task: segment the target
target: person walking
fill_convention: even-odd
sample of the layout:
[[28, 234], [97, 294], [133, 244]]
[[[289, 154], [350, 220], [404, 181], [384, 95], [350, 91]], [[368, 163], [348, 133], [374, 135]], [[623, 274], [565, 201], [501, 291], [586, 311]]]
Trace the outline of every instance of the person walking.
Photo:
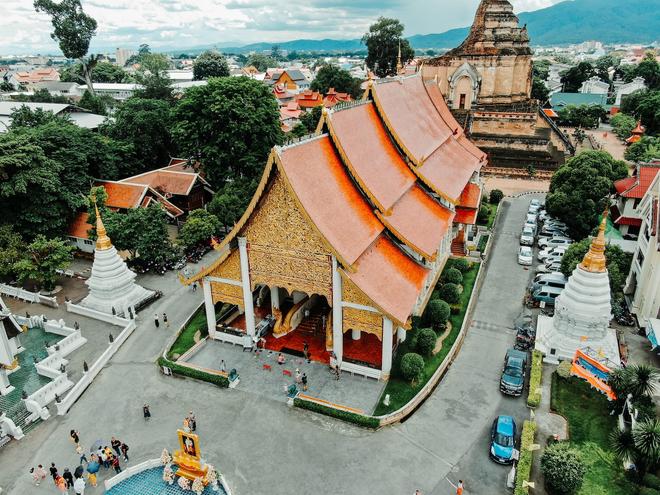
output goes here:
[[309, 355], [309, 344], [306, 342], [304, 342], [303, 345], [303, 350], [304, 358], [308, 363], [310, 362]]
[[112, 466], [117, 474], [118, 474], [122, 471], [120, 465], [119, 457], [118, 456], [114, 456], [112, 460]]
[[143, 407], [143, 413], [145, 421], [150, 419], [151, 417], [150, 409], [148, 404], [145, 403]]
[[66, 482], [67, 484], [67, 489], [73, 487], [74, 481], [73, 476], [69, 469], [70, 468], [65, 468], [63, 473], [62, 476]]
[[459, 480], [456, 489], [456, 495], [463, 495], [464, 491], [464, 485], [462, 480]]
[[156, 328], [159, 328], [160, 323], [159, 320], [159, 315], [156, 313], [154, 316], [154, 323]]
[[66, 480], [61, 475], [57, 475], [57, 476], [54, 481], [55, 485], [60, 492], [64, 493], [68, 492], [68, 488]]
[[307, 391], [308, 387], [308, 381], [307, 377], [305, 373], [303, 373], [301, 379], [301, 380], [303, 387], [303, 391]]
[[192, 292], [196, 292], [197, 288], [197, 283], [195, 282], [193, 282], [192, 287]]
[[39, 464], [36, 470], [35, 469], [33, 473], [33, 477], [36, 486], [39, 486], [41, 482], [42, 481], [46, 478], [47, 474], [45, 470], [41, 464]]
[[222, 359], [220, 365], [220, 371], [225, 372], [226, 372], [226, 365], [224, 359]]
[[300, 384], [301, 382], [301, 373], [299, 369], [297, 368], [296, 367], [295, 374], [295, 380], [297, 384]]
[[129, 460], [129, 458], [127, 454], [129, 447], [127, 444], [122, 442], [121, 446], [120, 448], [123, 455], [124, 462], [128, 462]]
[[169, 321], [166, 313], [164, 311], [163, 316], [163, 322], [166, 327], [169, 328]]
[[74, 482], [74, 486], [73, 486], [75, 494], [78, 495], [84, 495], [85, 487], [85, 482], [83, 478], [79, 476]]
[[51, 463], [51, 467], [49, 468], [50, 474], [54, 481], [56, 479], [58, 475], [58, 471], [55, 465], [55, 463]]
[[85, 453], [84, 450], [80, 444], [78, 444], [76, 448], [76, 453], [80, 456], [79, 459], [79, 464], [82, 464], [83, 462], [87, 463], [88, 461]]
[[79, 437], [79, 433], [75, 430], [72, 429], [70, 432], [70, 437], [74, 444], [75, 445], [77, 446], [78, 445], [80, 441]]
[[122, 442], [117, 439], [113, 436], [111, 438], [111, 445], [117, 456], [121, 455], [120, 447], [121, 447]]
[[96, 473], [88, 473], [88, 481], [92, 487], [96, 487], [97, 485], [97, 478]]

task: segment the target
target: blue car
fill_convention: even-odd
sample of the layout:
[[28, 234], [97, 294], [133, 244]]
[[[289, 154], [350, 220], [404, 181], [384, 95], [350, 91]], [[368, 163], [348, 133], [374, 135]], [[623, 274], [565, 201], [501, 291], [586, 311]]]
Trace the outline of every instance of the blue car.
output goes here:
[[500, 415], [495, 419], [491, 430], [490, 457], [496, 462], [502, 464], [513, 464], [514, 458], [516, 431], [516, 425], [512, 416]]

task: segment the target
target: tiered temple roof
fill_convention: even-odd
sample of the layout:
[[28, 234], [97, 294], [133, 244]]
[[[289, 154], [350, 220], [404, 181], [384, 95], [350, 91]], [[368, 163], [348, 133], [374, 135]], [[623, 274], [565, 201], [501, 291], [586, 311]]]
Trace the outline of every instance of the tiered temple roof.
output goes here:
[[[419, 75], [381, 83], [372, 83], [364, 101], [350, 103], [332, 110], [325, 110], [317, 136], [289, 146], [274, 148], [257, 191], [243, 217], [218, 248], [223, 250], [245, 231], [275, 178], [282, 177], [288, 192], [322, 239], [329, 252], [337, 258], [341, 275], [355, 285], [373, 305], [401, 326], [405, 327], [424, 290], [432, 269], [426, 261], [435, 260], [442, 241], [451, 231], [455, 214], [454, 207], [464, 198], [472, 207], [476, 196], [477, 206], [480, 194], [479, 186], [469, 182], [486, 162], [485, 154], [469, 142], [447, 108], [441, 95], [428, 90]], [[226, 252], [213, 264], [185, 282], [190, 283], [212, 273], [230, 257]]]

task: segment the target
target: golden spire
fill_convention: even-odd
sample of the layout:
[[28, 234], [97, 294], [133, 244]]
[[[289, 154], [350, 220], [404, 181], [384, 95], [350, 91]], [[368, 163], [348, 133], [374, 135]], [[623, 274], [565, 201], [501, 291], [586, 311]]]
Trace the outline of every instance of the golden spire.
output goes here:
[[608, 214], [607, 208], [603, 213], [603, 217], [598, 232], [597, 236], [593, 238], [591, 245], [580, 266], [585, 271], [597, 273], [602, 273], [607, 271], [606, 266], [605, 247], [606, 249], [605, 236], [605, 232]]
[[107, 235], [100, 213], [95, 202], [96, 226], [97, 239], [96, 244], [96, 249], [101, 250], [106, 250], [111, 248], [112, 244], [110, 239]]
[[403, 65], [402, 67], [401, 56], [401, 42], [399, 41], [398, 49], [397, 64], [397, 68], [396, 66], [397, 72], [398, 76], [399, 75], [402, 73]]

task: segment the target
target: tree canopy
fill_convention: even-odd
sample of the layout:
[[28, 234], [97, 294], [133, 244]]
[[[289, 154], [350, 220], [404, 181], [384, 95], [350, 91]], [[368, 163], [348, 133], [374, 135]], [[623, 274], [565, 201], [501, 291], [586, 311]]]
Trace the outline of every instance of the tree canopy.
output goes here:
[[49, 239], [42, 235], [38, 235], [33, 241], [26, 246], [24, 255], [14, 264], [13, 268], [21, 282], [28, 280], [33, 280], [39, 285], [48, 290], [52, 290], [55, 286], [56, 281], [58, 277], [57, 270], [65, 269], [70, 265], [73, 260], [72, 252], [75, 248], [62, 239], [56, 238]]
[[264, 72], [270, 67], [277, 67], [279, 63], [275, 59], [269, 56], [259, 53], [252, 53], [247, 59], [245, 63], [246, 67], [252, 66], [256, 68], [259, 72]]
[[610, 119], [610, 123], [612, 127], [614, 132], [618, 138], [624, 140], [631, 136], [631, 132], [636, 126], [637, 122], [635, 118], [620, 112], [614, 116]]
[[188, 89], [175, 109], [173, 135], [180, 151], [186, 156], [194, 157], [202, 163], [207, 179], [216, 189], [220, 189], [227, 179], [245, 178], [249, 180], [259, 177], [272, 147], [283, 142], [283, 136], [280, 125], [278, 104], [268, 87], [260, 82], [244, 77], [229, 78], [211, 78], [207, 85]]
[[217, 217], [208, 211], [203, 209], [198, 209], [190, 212], [184, 224], [180, 229], [177, 241], [182, 246], [187, 249], [204, 244], [208, 244], [211, 238], [219, 234], [221, 225]]
[[332, 64], [324, 64], [318, 71], [316, 76], [311, 85], [311, 89], [326, 94], [330, 88], [334, 88], [338, 92], [348, 93], [354, 99], [360, 98], [362, 92], [361, 87], [361, 80], [352, 77], [348, 71], [344, 70], [337, 66]]
[[644, 90], [636, 92], [626, 96], [622, 99], [621, 112], [632, 115], [640, 119], [645, 127], [647, 135], [657, 135], [660, 131], [660, 89], [656, 90]]
[[660, 138], [649, 136], [643, 136], [641, 140], [628, 146], [624, 154], [625, 159], [634, 162], [649, 162], [655, 159], [660, 159]]
[[169, 68], [170, 64], [166, 56], [162, 54], [145, 53], [140, 55], [139, 60], [140, 67], [134, 75], [135, 81], [143, 86], [134, 93], [136, 97], [140, 98], [149, 99], [172, 100], [173, 96], [172, 91], [172, 81], [166, 72]]
[[256, 189], [256, 181], [237, 180], [228, 182], [218, 191], [207, 206], [207, 210], [217, 218], [225, 229], [230, 229], [241, 217]]
[[558, 111], [559, 121], [563, 124], [583, 128], [597, 128], [601, 120], [607, 115], [607, 111], [601, 105], [569, 105]]
[[561, 80], [564, 86], [563, 91], [574, 93], [578, 92], [583, 83], [596, 74], [596, 70], [592, 64], [588, 62], [581, 62], [562, 73]]
[[216, 51], [208, 50], [199, 55], [195, 60], [193, 64], [193, 80], [204, 80], [213, 77], [226, 77], [230, 75], [229, 67], [226, 59], [223, 55]]
[[[94, 83], [119, 83], [130, 82], [131, 78], [124, 69], [114, 64], [104, 61], [96, 64], [92, 73], [91, 78]], [[66, 67], [60, 71], [60, 81], [69, 82], [77, 82], [75, 83], [85, 82], [82, 64], [78, 63]]]
[[604, 151], [584, 151], [570, 159], [558, 169], [551, 181], [550, 190], [546, 200], [546, 208], [551, 215], [565, 222], [572, 237], [579, 239], [586, 237], [598, 223], [598, 216], [604, 209], [608, 201], [608, 197], [613, 189], [613, 182], [628, 175], [627, 165], [622, 161], [614, 160], [610, 154]]
[[400, 48], [401, 54], [401, 64], [405, 64], [414, 58], [415, 53], [409, 42], [403, 36], [404, 26], [399, 20], [390, 18], [380, 17], [375, 23], [371, 25], [368, 32], [363, 36], [362, 40], [363, 44], [367, 46], [368, 54], [366, 60], [366, 65], [379, 77], [383, 77], [396, 75], [398, 54]]

